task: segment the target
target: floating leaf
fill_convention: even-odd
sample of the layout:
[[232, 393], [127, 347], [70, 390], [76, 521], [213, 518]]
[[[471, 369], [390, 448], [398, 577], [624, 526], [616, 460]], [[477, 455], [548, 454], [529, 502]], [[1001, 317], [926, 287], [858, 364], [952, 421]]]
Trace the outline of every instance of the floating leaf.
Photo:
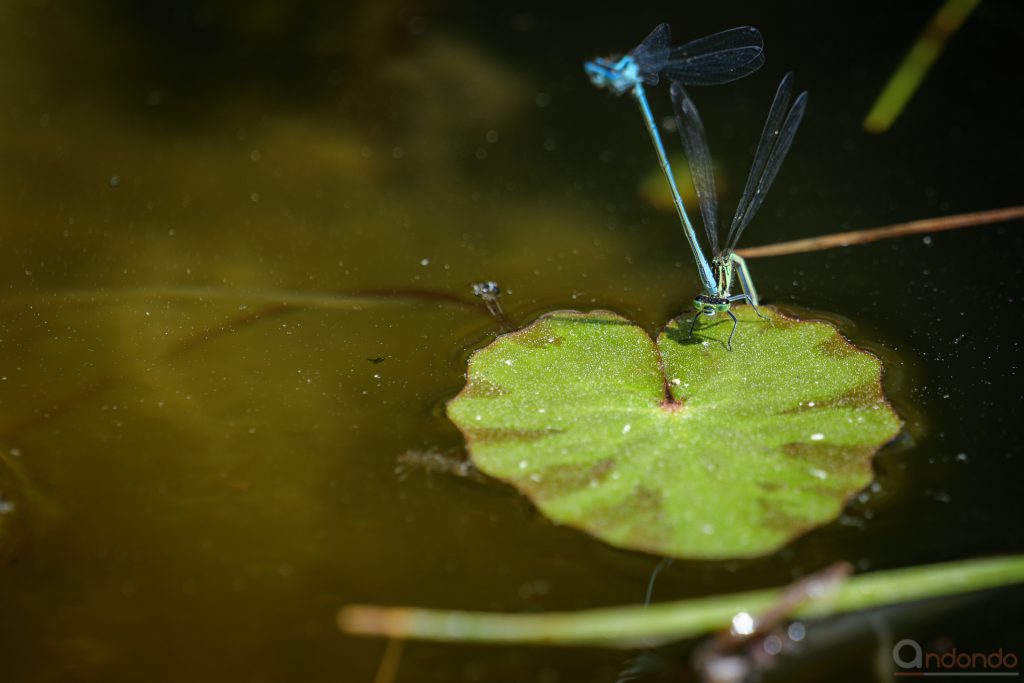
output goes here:
[[710, 559], [756, 556], [772, 552], [805, 531], [835, 519], [848, 499], [871, 482], [871, 456], [897, 433], [901, 424], [882, 395], [880, 360], [848, 343], [830, 323], [792, 319], [767, 306], [760, 309], [768, 320], [759, 320], [748, 306], [734, 308], [740, 321], [731, 353], [724, 345], [733, 323], [726, 317], [700, 322], [691, 339], [688, 320], [672, 321], [654, 343], [640, 327], [609, 311], [549, 313], [521, 330], [502, 336], [470, 358], [467, 385], [448, 405], [448, 415], [464, 433], [473, 462], [484, 472], [520, 489], [552, 520], [584, 530], [613, 545], [676, 557]]

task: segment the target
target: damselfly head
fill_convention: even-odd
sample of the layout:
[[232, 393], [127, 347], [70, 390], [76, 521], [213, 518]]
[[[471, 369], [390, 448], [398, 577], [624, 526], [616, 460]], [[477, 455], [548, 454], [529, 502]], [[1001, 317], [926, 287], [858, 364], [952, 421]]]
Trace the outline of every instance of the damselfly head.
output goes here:
[[701, 298], [696, 298], [693, 302], [694, 309], [700, 314], [704, 314], [708, 316], [714, 316], [716, 312], [714, 306], [706, 304]]
[[703, 294], [696, 296], [693, 302], [695, 310], [707, 316], [711, 317], [719, 313], [724, 313], [730, 309], [731, 303], [727, 298]]
[[598, 58], [584, 63], [584, 70], [593, 85], [600, 88], [607, 87], [610, 73], [610, 64], [608, 60], [603, 58]]
[[638, 64], [628, 55], [623, 57], [614, 56], [605, 58], [596, 58], [584, 64], [584, 68], [592, 84], [597, 87], [610, 90], [618, 96], [630, 90], [640, 80]]

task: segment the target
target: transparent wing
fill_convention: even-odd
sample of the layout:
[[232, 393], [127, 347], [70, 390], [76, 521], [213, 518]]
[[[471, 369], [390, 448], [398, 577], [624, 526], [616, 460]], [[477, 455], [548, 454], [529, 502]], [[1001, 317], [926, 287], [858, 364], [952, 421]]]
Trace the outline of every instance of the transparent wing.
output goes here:
[[726, 251], [732, 250], [747, 226], [760, 207], [790, 148], [805, 111], [808, 93], [802, 92], [786, 114], [792, 94], [792, 74], [788, 73], [783, 79], [777, 91], [756, 151], [754, 161], [726, 239]]
[[699, 204], [712, 254], [718, 255], [717, 216], [717, 198], [711, 157], [702, 122], [693, 102], [679, 83], [673, 82], [671, 88], [671, 95], [676, 117], [677, 127], [680, 133], [690, 169], [693, 184], [698, 198]]
[[741, 232], [749, 218], [744, 221], [744, 217], [750, 214], [749, 210], [751, 202], [755, 196], [771, 153], [780, 132], [792, 96], [793, 84], [793, 73], [787, 73], [781, 81], [776, 93], [755, 152], [755, 156], [726, 239], [727, 244], [739, 238], [737, 232]]
[[738, 27], [695, 40], [670, 50], [662, 70], [663, 76], [687, 85], [711, 85], [725, 83], [745, 77], [760, 68], [764, 62], [763, 40], [759, 31], [752, 27]]
[[659, 81], [659, 73], [669, 59], [670, 51], [670, 29], [668, 23], [662, 23], [655, 28], [639, 45], [627, 54], [636, 62], [643, 80], [650, 85], [656, 85]]

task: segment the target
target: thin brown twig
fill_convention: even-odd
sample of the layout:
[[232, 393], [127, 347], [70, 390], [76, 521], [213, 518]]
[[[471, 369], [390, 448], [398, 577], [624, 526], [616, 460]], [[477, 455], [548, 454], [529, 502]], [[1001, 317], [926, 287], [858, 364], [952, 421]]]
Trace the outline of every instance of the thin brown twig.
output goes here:
[[879, 240], [924, 233], [929, 233], [1001, 222], [1024, 218], [1024, 206], [1014, 206], [1005, 208], [908, 222], [877, 228], [845, 232], [775, 244], [739, 249], [735, 252], [744, 258], [753, 258], [797, 254], [834, 248], [864, 244]]

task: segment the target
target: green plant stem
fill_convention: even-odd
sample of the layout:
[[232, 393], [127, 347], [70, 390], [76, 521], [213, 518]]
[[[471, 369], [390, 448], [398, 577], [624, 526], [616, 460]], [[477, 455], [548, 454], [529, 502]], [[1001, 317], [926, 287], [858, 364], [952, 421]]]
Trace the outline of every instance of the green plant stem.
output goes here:
[[[338, 615], [339, 628], [347, 634], [444, 641], [626, 647], [689, 638], [728, 627], [733, 617], [740, 612], [759, 614], [780, 600], [784, 587], [651, 605], [588, 610], [572, 613], [524, 614], [499, 614], [351, 605], [343, 608]], [[795, 612], [795, 617], [818, 617], [898, 603], [969, 592], [1024, 582], [1024, 556], [1010, 556], [884, 571], [853, 577], [823, 599], [810, 602]]]
[[939, 56], [949, 38], [955, 33], [981, 0], [947, 0], [931, 20], [891, 77], [864, 121], [864, 128], [870, 133], [881, 133], [887, 130], [903, 110], [909, 100], [919, 87], [925, 76]]

